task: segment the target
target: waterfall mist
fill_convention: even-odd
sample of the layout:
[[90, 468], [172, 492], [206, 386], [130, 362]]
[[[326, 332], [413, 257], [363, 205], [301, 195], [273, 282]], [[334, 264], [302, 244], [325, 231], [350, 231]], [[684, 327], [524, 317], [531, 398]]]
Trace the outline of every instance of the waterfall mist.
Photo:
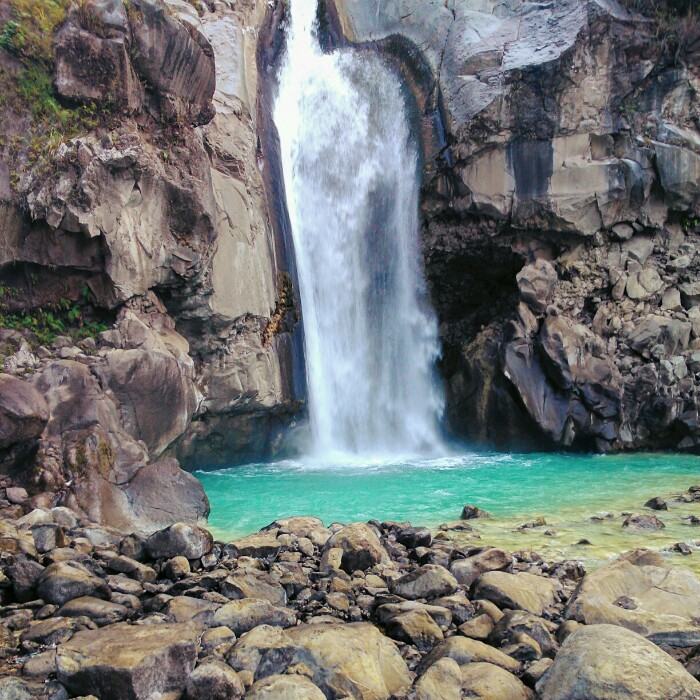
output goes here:
[[399, 79], [378, 57], [347, 49], [323, 54], [316, 35], [316, 0], [292, 0], [287, 35], [287, 51], [281, 70], [274, 117], [279, 134], [287, 201], [297, 262], [303, 319], [313, 454], [320, 457], [344, 455], [378, 458], [441, 452], [440, 420], [443, 408], [442, 394], [434, 369], [439, 352], [437, 324], [427, 299], [419, 240], [419, 185], [418, 146], [410, 133], [407, 108]]

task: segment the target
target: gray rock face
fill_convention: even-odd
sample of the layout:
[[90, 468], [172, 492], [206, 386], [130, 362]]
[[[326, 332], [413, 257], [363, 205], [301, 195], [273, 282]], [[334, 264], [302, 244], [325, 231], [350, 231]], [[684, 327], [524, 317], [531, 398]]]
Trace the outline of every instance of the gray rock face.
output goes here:
[[153, 626], [136, 626], [120, 623], [100, 630], [79, 632], [57, 650], [56, 664], [58, 679], [73, 695], [94, 695], [105, 698], [122, 698], [126, 700], [146, 700], [157, 694], [182, 693], [196, 662], [198, 630], [185, 624], [161, 624]]
[[637, 697], [652, 700], [690, 700], [700, 695], [700, 683], [689, 674], [679, 663], [646, 639], [624, 628], [607, 624], [596, 624], [579, 628], [567, 638], [553, 665], [537, 685], [538, 694], [544, 700], [583, 700], [589, 698], [604, 700], [620, 700], [624, 698]]
[[10, 375], [0, 374], [0, 451], [19, 443], [26, 443], [36, 439], [40, 436], [49, 419], [48, 407], [44, 398], [34, 387]]

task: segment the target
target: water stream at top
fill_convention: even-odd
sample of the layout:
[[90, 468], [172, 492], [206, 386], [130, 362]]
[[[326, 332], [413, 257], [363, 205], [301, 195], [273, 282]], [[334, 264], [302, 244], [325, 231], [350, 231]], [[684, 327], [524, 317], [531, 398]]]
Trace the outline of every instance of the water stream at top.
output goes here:
[[436, 319], [428, 305], [419, 244], [418, 202], [420, 177], [416, 144], [410, 133], [407, 107], [398, 77], [376, 57], [349, 49], [323, 54], [316, 33], [316, 0], [292, 0], [286, 52], [274, 116], [279, 134], [287, 200], [297, 262], [303, 316], [313, 455], [324, 458], [380, 458], [441, 452], [440, 419], [444, 400], [433, 370], [439, 351]]

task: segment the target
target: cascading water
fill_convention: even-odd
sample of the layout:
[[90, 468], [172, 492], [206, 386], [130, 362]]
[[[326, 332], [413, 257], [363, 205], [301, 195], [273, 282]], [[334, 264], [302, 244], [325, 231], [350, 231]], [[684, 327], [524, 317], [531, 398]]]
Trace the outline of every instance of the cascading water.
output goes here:
[[418, 238], [419, 173], [416, 144], [410, 134], [406, 104], [397, 76], [376, 57], [349, 50], [323, 54], [316, 35], [316, 0], [292, 0], [286, 52], [274, 116], [279, 134], [288, 207], [297, 261], [304, 327], [310, 416], [313, 435], [313, 453], [319, 456], [347, 454], [365, 457], [391, 457], [437, 453], [441, 445], [439, 424], [444, 401], [433, 371], [439, 351], [436, 321], [427, 303]]

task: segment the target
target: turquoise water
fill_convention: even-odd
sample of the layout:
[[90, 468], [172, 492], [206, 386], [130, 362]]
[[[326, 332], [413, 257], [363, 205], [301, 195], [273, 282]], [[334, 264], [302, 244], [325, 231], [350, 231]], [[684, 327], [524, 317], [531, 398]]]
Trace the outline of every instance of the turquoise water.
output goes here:
[[[590, 539], [594, 546], [573, 551], [579, 558], [600, 559], [630, 547], [647, 545], [660, 548], [681, 540], [693, 545], [700, 539], [700, 528], [690, 526], [681, 518], [693, 513], [700, 516], [700, 504], [669, 503], [670, 511], [659, 514], [667, 527], [659, 533], [632, 533], [621, 527], [622, 511], [645, 512], [643, 503], [651, 497], [679, 494], [700, 480], [700, 457], [662, 454], [611, 455], [509, 454], [472, 453], [433, 460], [351, 464], [318, 464], [296, 461], [241, 466], [195, 473], [203, 484], [211, 503], [210, 526], [219, 537], [230, 539], [254, 532], [279, 517], [312, 514], [327, 523], [374, 519], [399, 520], [432, 527], [458, 520], [463, 504], [472, 503], [492, 513], [492, 518], [475, 523], [479, 532], [465, 537], [503, 546], [543, 549], [551, 555], [569, 556], [581, 537]], [[518, 530], [519, 525], [538, 516], [545, 516], [548, 526], [525, 531]], [[590, 517], [611, 512], [614, 517], [595, 523]], [[700, 559], [700, 551], [683, 563]]]

